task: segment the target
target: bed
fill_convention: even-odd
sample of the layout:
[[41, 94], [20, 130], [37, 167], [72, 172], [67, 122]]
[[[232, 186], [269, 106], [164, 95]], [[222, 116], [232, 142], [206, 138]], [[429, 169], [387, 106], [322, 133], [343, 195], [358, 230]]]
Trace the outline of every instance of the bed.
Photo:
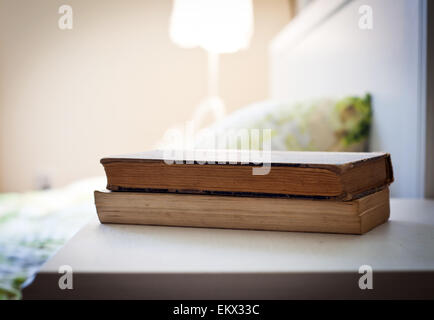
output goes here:
[[19, 193], [8, 193], [0, 194], [0, 299], [21, 299], [21, 286], [27, 282], [31, 282], [35, 273], [45, 261], [49, 258], [84, 225], [88, 222], [91, 217], [97, 213], [93, 204], [93, 190], [105, 188], [105, 177], [82, 180], [60, 189]]

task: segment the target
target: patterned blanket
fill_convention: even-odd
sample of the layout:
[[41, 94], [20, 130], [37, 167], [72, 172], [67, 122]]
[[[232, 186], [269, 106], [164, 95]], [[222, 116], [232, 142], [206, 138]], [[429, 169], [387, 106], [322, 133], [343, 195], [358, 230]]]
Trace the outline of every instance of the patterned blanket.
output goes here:
[[50, 257], [87, 222], [92, 215], [96, 213], [93, 201], [93, 191], [97, 189], [103, 189], [105, 185], [105, 177], [83, 180], [65, 188], [52, 190], [21, 193], [12, 193], [0, 194], [0, 299], [21, 299], [20, 287], [31, 282], [35, 274], [45, 261]]

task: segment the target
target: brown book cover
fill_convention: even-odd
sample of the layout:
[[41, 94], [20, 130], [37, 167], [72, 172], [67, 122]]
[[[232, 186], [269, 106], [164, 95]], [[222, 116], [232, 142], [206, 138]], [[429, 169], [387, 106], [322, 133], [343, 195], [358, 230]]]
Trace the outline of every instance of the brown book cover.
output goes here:
[[221, 228], [284, 231], [315, 232], [357, 234], [362, 234], [387, 221], [390, 213], [389, 198], [389, 188], [380, 191], [353, 201], [330, 201], [311, 199], [289, 199], [285, 198], [221, 196], [194, 194], [127, 192], [95, 191], [95, 202], [99, 219], [103, 223], [136, 224], [170, 226]]
[[[192, 193], [249, 196], [258, 196], [305, 197], [336, 200], [352, 200], [379, 191], [393, 182], [393, 173], [390, 154], [384, 153], [296, 152], [282, 152], [274, 151], [269, 154], [268, 158], [256, 155], [250, 160], [244, 157], [249, 152], [220, 150], [216, 153], [208, 153], [204, 156], [191, 156], [187, 153], [166, 157], [162, 151], [150, 151], [137, 154], [109, 157], [100, 159], [107, 176], [107, 189], [114, 191], [136, 191], [159, 192]], [[259, 174], [254, 174], [254, 170], [263, 169]]]

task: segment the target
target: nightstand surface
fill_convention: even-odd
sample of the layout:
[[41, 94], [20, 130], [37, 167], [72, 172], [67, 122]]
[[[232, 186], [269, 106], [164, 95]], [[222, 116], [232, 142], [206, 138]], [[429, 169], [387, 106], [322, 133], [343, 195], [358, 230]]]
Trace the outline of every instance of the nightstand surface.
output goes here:
[[82, 274], [91, 280], [93, 275], [100, 282], [103, 275], [110, 275], [113, 280], [116, 276], [141, 275], [185, 275], [221, 275], [241, 274], [254, 276], [256, 274], [294, 274], [345, 274], [360, 277], [358, 271], [360, 266], [369, 264], [375, 272], [383, 274], [416, 273], [434, 274], [434, 200], [391, 199], [391, 217], [389, 222], [378, 227], [364, 235], [347, 235], [211, 229], [121, 225], [101, 225], [96, 217], [84, 228], [80, 231], [51, 259], [43, 266], [34, 282], [27, 290], [31, 294], [46, 276], [59, 279], [58, 268], [63, 265], [71, 266], [75, 277]]

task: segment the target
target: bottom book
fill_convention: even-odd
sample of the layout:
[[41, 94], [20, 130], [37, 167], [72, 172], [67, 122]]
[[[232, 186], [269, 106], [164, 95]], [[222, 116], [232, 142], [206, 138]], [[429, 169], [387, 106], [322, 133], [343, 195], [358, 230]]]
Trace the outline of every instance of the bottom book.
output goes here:
[[169, 226], [220, 228], [262, 230], [362, 234], [387, 221], [390, 213], [389, 198], [389, 188], [380, 191], [356, 200], [344, 202], [340, 201], [304, 199], [244, 197], [190, 194], [127, 192], [95, 191], [95, 202], [100, 223], [135, 224]]

